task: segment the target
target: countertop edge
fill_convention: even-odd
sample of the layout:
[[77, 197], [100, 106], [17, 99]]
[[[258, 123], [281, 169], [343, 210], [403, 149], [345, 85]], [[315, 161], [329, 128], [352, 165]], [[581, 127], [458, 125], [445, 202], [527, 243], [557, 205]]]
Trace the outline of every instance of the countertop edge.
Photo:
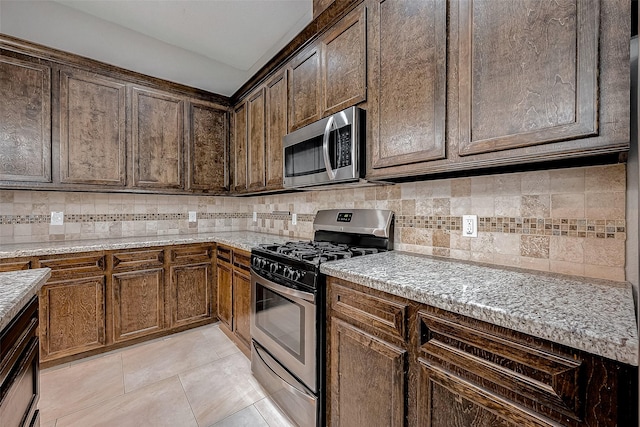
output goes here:
[[[16, 294], [10, 294], [8, 300], [0, 300], [0, 331], [2, 331], [25, 306], [35, 296], [36, 296], [42, 287], [51, 276], [51, 272], [50, 268], [42, 268], [38, 269], [24, 270], [2, 273], [0, 274], [3, 278], [2, 281], [24, 280]], [[6, 284], [0, 283], [0, 287]], [[0, 295], [3, 295], [1, 289]]]

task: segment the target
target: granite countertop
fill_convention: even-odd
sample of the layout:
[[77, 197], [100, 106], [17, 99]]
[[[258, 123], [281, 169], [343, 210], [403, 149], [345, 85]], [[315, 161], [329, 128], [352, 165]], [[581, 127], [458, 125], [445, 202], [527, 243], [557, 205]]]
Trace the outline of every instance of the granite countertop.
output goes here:
[[320, 266], [322, 273], [473, 318], [632, 365], [638, 366], [638, 338], [635, 311], [631, 285], [624, 282], [614, 282], [511, 268], [505, 268], [392, 251], [384, 253], [325, 263]]
[[283, 243], [293, 239], [277, 235], [245, 231], [230, 232], [197, 233], [193, 234], [138, 237], [65, 241], [51, 242], [23, 243], [0, 245], [0, 259], [7, 258], [49, 255], [107, 250], [130, 249], [142, 247], [164, 246], [169, 245], [213, 242], [228, 245], [248, 252], [252, 247], [269, 243]]
[[2, 331], [20, 311], [37, 293], [51, 275], [49, 268], [35, 269], [0, 273], [0, 331]]

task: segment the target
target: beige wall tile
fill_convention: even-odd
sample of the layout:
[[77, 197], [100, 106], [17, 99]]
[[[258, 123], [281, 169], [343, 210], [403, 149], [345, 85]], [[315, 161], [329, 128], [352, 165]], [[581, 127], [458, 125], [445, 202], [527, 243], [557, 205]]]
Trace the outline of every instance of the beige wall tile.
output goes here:
[[[411, 199], [404, 199], [406, 200], [402, 200], [402, 210], [401, 214], [403, 215], [407, 215], [411, 216], [415, 215], [415, 210], [416, 203], [415, 205], [415, 200]], [[399, 214], [401, 213], [397, 213], [395, 214]]]
[[467, 252], [471, 250], [471, 242], [474, 238], [463, 237], [460, 231], [450, 231], [450, 245], [451, 249], [462, 250]]
[[625, 243], [623, 240], [615, 239], [584, 239], [584, 260], [585, 264], [615, 267], [624, 267], [625, 263]]
[[474, 214], [480, 216], [487, 217], [491, 217], [495, 215], [494, 197], [481, 197], [471, 196], [471, 206], [472, 210], [468, 214]]
[[471, 196], [475, 198], [475, 197], [488, 196], [492, 196], [496, 194], [495, 189], [495, 181], [494, 176], [482, 176], [478, 177], [471, 177]]
[[543, 258], [521, 257], [520, 260], [520, 267], [522, 268], [535, 270], [540, 271], [550, 271], [550, 263], [548, 259]]
[[580, 276], [584, 276], [584, 264], [580, 263], [564, 261], [560, 261], [551, 259], [550, 262], [550, 271], [557, 273], [564, 274]]
[[514, 267], [519, 267], [521, 264], [521, 258], [517, 255], [504, 254], [496, 253], [493, 258], [493, 263], [500, 265]]
[[453, 196], [450, 200], [450, 214], [456, 216], [461, 216], [473, 211], [472, 210], [471, 197], [467, 197], [453, 198]]
[[450, 235], [448, 231], [442, 230], [434, 230], [433, 233], [433, 245], [434, 247], [445, 248], [450, 248]]
[[626, 187], [626, 169], [625, 164], [620, 164], [616, 165], [610, 165], [586, 168], [585, 173], [585, 188], [587, 192], [625, 191]]
[[521, 195], [521, 174], [514, 173], [516, 174], [507, 174], [499, 175], [495, 176], [494, 186], [494, 190], [496, 195], [504, 196], [511, 195]]
[[559, 236], [550, 236], [549, 243], [549, 257], [551, 260], [567, 262], [578, 264], [584, 264], [584, 247], [586, 239], [573, 237]]
[[401, 185], [384, 185], [375, 187], [376, 191], [376, 200], [394, 200], [401, 199]]
[[549, 171], [550, 185], [550, 193], [581, 193], [585, 191], [585, 168], [574, 168], [570, 169], [553, 170]]
[[450, 257], [454, 259], [463, 260], [468, 260], [472, 257], [470, 251], [466, 250], [454, 249], [450, 249]]
[[618, 192], [586, 193], [586, 218], [591, 219], [625, 219], [625, 198], [626, 194], [623, 190]]
[[467, 197], [471, 196], [471, 178], [458, 178], [451, 181], [451, 198]]
[[551, 197], [547, 194], [543, 194], [539, 195], [523, 195], [521, 199], [521, 213], [523, 217], [548, 218], [551, 216], [551, 211], [550, 207], [551, 203]]
[[494, 202], [494, 216], [517, 217], [521, 216], [521, 196], [496, 196]]
[[623, 267], [610, 267], [598, 265], [592, 265], [586, 264], [584, 267], [584, 276], [602, 279], [617, 281], [625, 281], [625, 272]]
[[429, 198], [427, 199], [416, 199], [415, 204], [415, 215], [422, 215], [420, 216], [429, 215], [434, 215], [433, 199]]
[[494, 252], [497, 254], [506, 255], [520, 255], [520, 235], [515, 234], [499, 233], [492, 233], [493, 235]]
[[521, 194], [549, 194], [549, 184], [550, 182], [549, 171], [540, 171], [538, 172], [527, 172], [523, 173], [520, 179], [521, 181], [520, 185], [521, 187]]
[[450, 198], [433, 198], [433, 215], [448, 216], [450, 215]]
[[527, 235], [520, 235], [520, 253], [522, 257], [549, 259], [549, 248], [550, 242], [549, 236]]
[[551, 194], [551, 218], [585, 218], [585, 197], [584, 193], [570, 193], [568, 194]]
[[470, 241], [470, 249], [474, 254], [476, 253], [493, 254], [495, 251], [495, 246], [494, 239], [495, 241], [494, 233], [478, 233], [478, 238], [468, 238]]

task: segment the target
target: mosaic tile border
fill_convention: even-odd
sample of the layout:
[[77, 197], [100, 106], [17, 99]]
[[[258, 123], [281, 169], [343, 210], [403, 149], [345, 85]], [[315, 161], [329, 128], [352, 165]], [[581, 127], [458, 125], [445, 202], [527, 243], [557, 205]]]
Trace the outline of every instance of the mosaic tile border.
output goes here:
[[[626, 239], [626, 224], [625, 220], [548, 218], [512, 217], [478, 217], [478, 232], [494, 232], [514, 234], [526, 234], [552, 236], [561, 236], [591, 238]], [[438, 229], [456, 231], [461, 230], [462, 217], [456, 216], [412, 216], [398, 215], [395, 220], [395, 227]]]

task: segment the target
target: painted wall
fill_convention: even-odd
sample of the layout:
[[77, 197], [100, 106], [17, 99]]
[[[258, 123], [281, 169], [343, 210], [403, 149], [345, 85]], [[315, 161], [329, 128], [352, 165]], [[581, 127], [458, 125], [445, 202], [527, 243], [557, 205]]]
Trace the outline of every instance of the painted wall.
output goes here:
[[[4, 244], [34, 241], [67, 240], [235, 230], [249, 230], [282, 235], [295, 239], [309, 239], [313, 237], [312, 223], [317, 209], [340, 208], [370, 208], [391, 209], [396, 213], [394, 249], [412, 252], [494, 264], [616, 280], [625, 280], [626, 201], [626, 166], [614, 165], [415, 182], [384, 186], [324, 191], [312, 191], [242, 198], [202, 196], [179, 196], [19, 191], [0, 191], [0, 238]], [[478, 238], [461, 238], [460, 224], [463, 213], [479, 215]], [[51, 211], [64, 211], [65, 224], [60, 226], [49, 225]], [[197, 223], [188, 223], [188, 211], [197, 211]], [[282, 212], [297, 213], [297, 224], [293, 225], [291, 216]], [[252, 222], [253, 212], [257, 212], [257, 222]]]
[[640, 283], [639, 238], [640, 229], [639, 218], [640, 200], [639, 202], [640, 173], [639, 162], [638, 131], [639, 112], [638, 109], [638, 55], [639, 51], [638, 38], [636, 35], [631, 42], [631, 75], [632, 73], [631, 86], [631, 146], [627, 166], [628, 170], [627, 177], [627, 211], [628, 235], [626, 249], [627, 258], [626, 275], [626, 279], [633, 284], [637, 300], [638, 287]]

